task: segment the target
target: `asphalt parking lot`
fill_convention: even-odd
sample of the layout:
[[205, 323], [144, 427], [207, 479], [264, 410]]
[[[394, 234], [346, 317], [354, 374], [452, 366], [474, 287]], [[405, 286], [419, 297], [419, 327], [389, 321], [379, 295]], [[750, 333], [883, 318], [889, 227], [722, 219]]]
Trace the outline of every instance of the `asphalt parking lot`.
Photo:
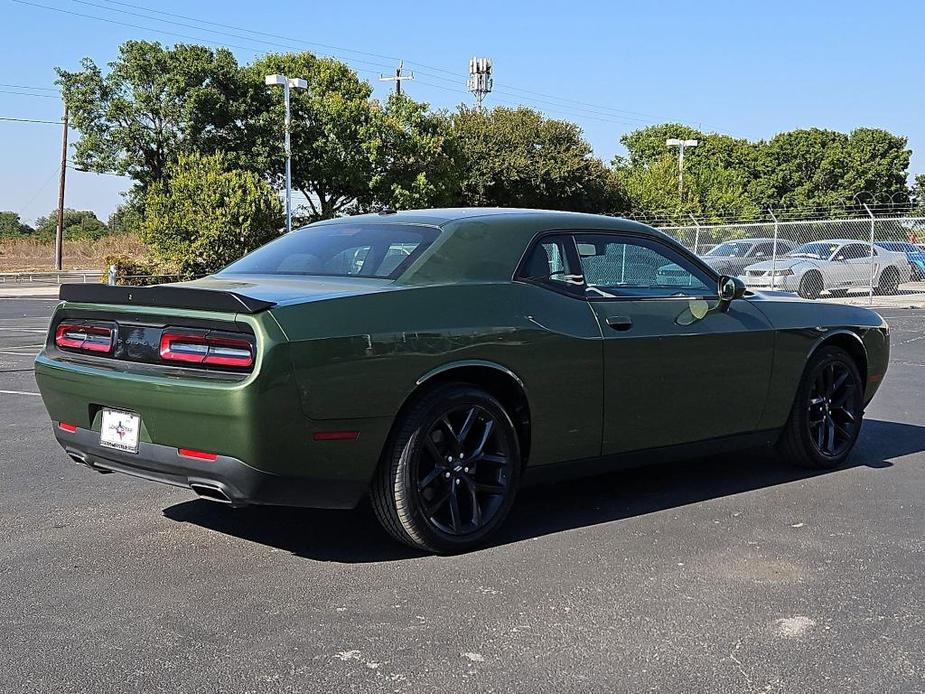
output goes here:
[[456, 557], [422, 556], [389, 541], [366, 508], [351, 512], [274, 509], [230, 510], [174, 488], [118, 475], [99, 475], [69, 462], [54, 440], [30, 368], [55, 300], [0, 299], [0, 692], [451, 692], [925, 692], [925, 310], [883, 309], [893, 329], [892, 368], [869, 410], [857, 450], [845, 469], [813, 475], [754, 454], [649, 469], [525, 491], [499, 540], [487, 549]]

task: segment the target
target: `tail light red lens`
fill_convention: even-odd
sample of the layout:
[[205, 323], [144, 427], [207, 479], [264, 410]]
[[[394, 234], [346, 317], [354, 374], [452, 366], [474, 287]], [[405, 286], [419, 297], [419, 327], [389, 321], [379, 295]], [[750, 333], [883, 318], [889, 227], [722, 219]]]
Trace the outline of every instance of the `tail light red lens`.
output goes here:
[[160, 357], [165, 360], [200, 365], [208, 365], [244, 368], [254, 365], [253, 346], [247, 339], [224, 336], [191, 334], [167, 329], [162, 335], [160, 342]]
[[180, 448], [178, 451], [178, 455], [189, 458], [211, 462], [217, 461], [218, 455], [214, 453], [206, 452], [193, 449]]
[[88, 324], [63, 322], [57, 326], [55, 333], [55, 345], [60, 348], [99, 353], [109, 353], [112, 348], [113, 340], [113, 331], [110, 327]]

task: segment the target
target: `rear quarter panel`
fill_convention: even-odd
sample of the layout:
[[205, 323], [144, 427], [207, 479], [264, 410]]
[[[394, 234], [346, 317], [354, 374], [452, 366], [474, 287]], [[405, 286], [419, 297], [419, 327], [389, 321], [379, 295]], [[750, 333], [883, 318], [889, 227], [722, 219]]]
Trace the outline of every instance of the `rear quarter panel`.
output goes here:
[[403, 288], [379, 294], [277, 307], [272, 312], [290, 340], [293, 367], [306, 415], [313, 420], [394, 417], [424, 376], [442, 367], [450, 367], [474, 360], [488, 362], [509, 370], [521, 381], [529, 403], [532, 427], [531, 465], [600, 454], [602, 400], [600, 330], [587, 303], [527, 284], [505, 283], [457, 284]]

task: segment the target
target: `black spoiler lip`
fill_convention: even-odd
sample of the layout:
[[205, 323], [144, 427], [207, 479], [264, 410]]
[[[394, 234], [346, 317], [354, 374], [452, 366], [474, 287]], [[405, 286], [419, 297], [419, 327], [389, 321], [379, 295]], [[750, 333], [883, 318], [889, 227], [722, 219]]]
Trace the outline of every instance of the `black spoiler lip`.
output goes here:
[[246, 296], [230, 291], [163, 285], [146, 287], [114, 286], [99, 284], [62, 284], [59, 293], [60, 300], [72, 302], [101, 304], [130, 305], [255, 314], [273, 307], [276, 303]]

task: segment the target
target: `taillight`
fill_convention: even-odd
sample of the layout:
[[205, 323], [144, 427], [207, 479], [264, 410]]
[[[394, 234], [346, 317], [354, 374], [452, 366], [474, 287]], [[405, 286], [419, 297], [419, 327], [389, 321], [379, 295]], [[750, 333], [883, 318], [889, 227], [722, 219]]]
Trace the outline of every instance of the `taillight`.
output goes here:
[[112, 349], [113, 339], [113, 329], [105, 326], [88, 324], [63, 322], [57, 326], [55, 333], [55, 343], [57, 347], [62, 348], [101, 353], [108, 353]]
[[162, 334], [160, 342], [160, 357], [167, 361], [182, 362], [199, 365], [210, 365], [243, 368], [253, 366], [253, 348], [251, 342], [245, 339], [208, 334], [204, 335], [191, 334], [173, 330], [167, 330]]

